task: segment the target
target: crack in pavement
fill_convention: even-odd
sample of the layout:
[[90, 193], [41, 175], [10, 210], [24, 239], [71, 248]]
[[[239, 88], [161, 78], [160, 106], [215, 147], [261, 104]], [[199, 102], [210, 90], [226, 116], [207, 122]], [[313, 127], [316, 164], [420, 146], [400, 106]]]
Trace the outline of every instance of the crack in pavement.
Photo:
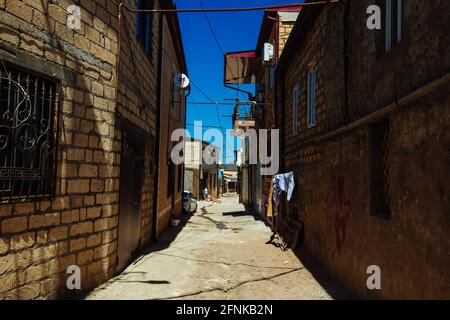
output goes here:
[[270, 269], [293, 270], [298, 270], [295, 268], [284, 267], [270, 266], [257, 266], [241, 262], [231, 262], [215, 261], [211, 261], [192, 258], [164, 253], [155, 253], [155, 255], [160, 255], [183, 259], [197, 262], [201, 263], [220, 264], [226, 265], [229, 266], [235, 266], [240, 265], [249, 267], [257, 269]]
[[276, 278], [292, 273], [302, 270], [305, 267], [301, 267], [289, 271], [277, 274], [272, 276], [268, 276], [254, 279], [251, 279], [240, 282], [233, 286], [228, 288], [219, 287], [207, 289], [200, 290], [195, 292], [182, 294], [181, 295], [165, 297], [161, 298], [149, 299], [152, 300], [170, 300], [180, 298], [190, 297], [205, 293], [216, 291], [223, 291], [228, 292], [237, 288], [245, 284], [258, 282], [265, 281], [269, 281], [275, 278]]

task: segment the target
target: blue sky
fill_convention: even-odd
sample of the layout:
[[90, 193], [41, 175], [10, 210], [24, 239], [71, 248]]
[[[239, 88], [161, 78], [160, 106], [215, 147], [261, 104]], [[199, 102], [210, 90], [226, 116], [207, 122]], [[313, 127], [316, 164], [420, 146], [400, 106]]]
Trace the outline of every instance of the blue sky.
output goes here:
[[[195, 85], [191, 85], [192, 90], [189, 101], [209, 101], [207, 97], [214, 101], [221, 101], [225, 98], [236, 98], [236, 92], [223, 86], [223, 56], [216, 43], [203, 13], [178, 13], [181, 27], [186, 58], [188, 67], [189, 77]], [[253, 11], [249, 12], [231, 12], [207, 13], [221, 46], [225, 52], [255, 49], [263, 14], [263, 11]], [[213, 105], [195, 105], [189, 104], [187, 111], [187, 127], [193, 133], [193, 124], [195, 120], [202, 120], [204, 126], [222, 127], [232, 129], [231, 116], [233, 112], [233, 105], [219, 105], [218, 113]], [[265, 6], [300, 2], [297, 0], [202, 0], [204, 8], [245, 7]], [[201, 8], [199, 0], [175, 0], [178, 9]], [[235, 151], [229, 147], [225, 154], [226, 160], [232, 160]], [[247, 100], [246, 95], [240, 95], [240, 99]], [[208, 97], [201, 93], [202, 90]]]

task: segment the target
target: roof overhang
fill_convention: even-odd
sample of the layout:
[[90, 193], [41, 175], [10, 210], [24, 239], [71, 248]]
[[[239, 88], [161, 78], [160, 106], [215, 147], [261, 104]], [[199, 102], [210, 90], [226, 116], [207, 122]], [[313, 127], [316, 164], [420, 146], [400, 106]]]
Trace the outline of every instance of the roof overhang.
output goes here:
[[255, 49], [250, 51], [246, 51], [234, 52], [226, 53], [224, 58], [224, 84], [255, 84], [255, 75], [258, 69], [260, 63], [260, 59], [257, 55]]

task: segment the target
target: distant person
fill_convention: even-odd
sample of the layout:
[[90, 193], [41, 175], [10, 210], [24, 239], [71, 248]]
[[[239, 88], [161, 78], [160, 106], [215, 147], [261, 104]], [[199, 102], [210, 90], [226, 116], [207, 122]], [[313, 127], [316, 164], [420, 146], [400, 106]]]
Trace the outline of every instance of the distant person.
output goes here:
[[205, 190], [204, 188], [203, 193], [204, 200], [206, 200], [207, 202], [208, 198], [208, 190], [205, 186]]

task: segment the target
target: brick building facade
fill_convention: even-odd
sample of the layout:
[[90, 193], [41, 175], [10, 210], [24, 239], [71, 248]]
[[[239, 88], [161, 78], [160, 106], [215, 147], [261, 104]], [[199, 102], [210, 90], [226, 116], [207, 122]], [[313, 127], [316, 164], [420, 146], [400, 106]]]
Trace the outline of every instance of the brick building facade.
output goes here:
[[180, 219], [182, 211], [182, 205], [184, 170], [184, 165], [174, 165], [170, 158], [172, 148], [176, 142], [171, 142], [171, 135], [174, 130], [181, 128], [185, 128], [186, 120], [186, 114], [185, 95], [183, 91], [175, 87], [174, 82], [175, 75], [179, 73], [187, 73], [182, 44], [180, 28], [175, 15], [166, 15], [166, 22], [163, 27], [163, 32], [168, 35], [163, 39], [162, 46], [162, 85], [160, 89], [161, 99], [160, 126], [160, 130], [158, 158], [159, 163], [157, 220], [156, 235], [159, 236], [169, 225], [172, 218]]
[[[270, 130], [275, 128], [276, 101], [275, 96], [276, 84], [275, 73], [278, 61], [297, 18], [301, 7], [293, 7], [289, 9], [267, 10], [264, 14], [257, 41], [256, 50], [243, 53], [247, 56], [253, 55], [248, 61], [246, 66], [240, 70], [239, 65], [234, 70], [232, 64], [226, 67], [225, 73], [238, 74], [244, 74], [243, 79], [238, 79], [237, 84], [255, 84], [255, 96], [250, 99], [256, 101], [255, 105], [250, 106], [243, 104], [236, 107], [235, 117], [247, 120], [254, 121], [255, 125], [248, 128], [257, 130], [256, 135], [259, 142], [259, 129], [265, 129], [269, 131], [268, 137], [272, 136]], [[242, 187], [240, 191], [241, 195], [241, 200], [247, 208], [263, 216], [269, 224], [273, 224], [273, 218], [267, 216], [267, 205], [269, 201], [269, 192], [272, 181], [272, 176], [261, 175], [261, 162], [249, 164], [249, 153], [254, 144], [259, 146], [258, 142], [250, 142], [247, 136], [243, 145], [245, 160], [240, 166], [240, 174]], [[272, 144], [269, 138], [268, 145]], [[246, 127], [241, 127], [246, 132]], [[235, 129], [239, 128], [235, 123]]]
[[[71, 265], [80, 266], [82, 291], [93, 288], [111, 277], [127, 265], [134, 252], [151, 241], [155, 212], [158, 137], [162, 136], [158, 122], [163, 99], [158, 96], [159, 88], [173, 83], [172, 73], [169, 78], [162, 77], [161, 63], [160, 36], [165, 42], [166, 50], [174, 49], [180, 68], [179, 72], [183, 72], [184, 60], [176, 16], [140, 15], [124, 10], [119, 77], [121, 88], [117, 90], [116, 80], [118, 44], [118, 1], [67, 1], [9, 0], [0, 2], [0, 56], [2, 61], [1, 112], [10, 107], [17, 110], [2, 119], [1, 127], [2, 153], [0, 188], [0, 298], [16, 299], [53, 298], [80, 293], [66, 289], [66, 268]], [[79, 30], [67, 28], [69, 5], [78, 5], [81, 9], [81, 22]], [[157, 7], [170, 7], [170, 1], [124, 1], [131, 8], [144, 8], [153, 4]], [[15, 100], [8, 100], [8, 92], [15, 93]]]
[[[449, 180], [446, 176], [449, 159], [449, 97], [450, 38], [446, 29], [450, 9], [448, 1], [377, 1], [383, 11], [383, 30], [368, 30], [366, 10], [374, 1], [342, 1], [338, 4], [304, 8], [281, 57], [278, 72], [278, 125], [282, 130], [282, 170], [295, 172], [296, 188], [294, 199], [286, 204], [286, 214], [304, 223], [304, 245], [330, 273], [344, 285], [353, 296], [364, 298], [448, 298], [450, 294], [449, 259]], [[381, 290], [369, 290], [366, 285], [367, 267], [377, 265], [381, 270]]]
[[[256, 52], [261, 53], [264, 49], [264, 44], [269, 43], [273, 45], [275, 49], [275, 53], [270, 62], [263, 62], [256, 75], [257, 90], [256, 95], [256, 102], [260, 103], [259, 108], [262, 116], [257, 123], [256, 130], [265, 129], [269, 130], [269, 138], [271, 129], [276, 128], [275, 118], [276, 108], [276, 97], [275, 93], [276, 87], [276, 70], [277, 64], [298, 16], [299, 12], [302, 8], [293, 8], [288, 11], [273, 11], [266, 12], [259, 35]], [[254, 211], [263, 216], [268, 223], [273, 225], [273, 217], [267, 215], [267, 210], [269, 201], [270, 189], [272, 182], [272, 176], [267, 176], [261, 175], [261, 165], [251, 165], [251, 172], [250, 176], [252, 180], [250, 184], [252, 188], [252, 207]], [[267, 146], [271, 144], [270, 138]]]

